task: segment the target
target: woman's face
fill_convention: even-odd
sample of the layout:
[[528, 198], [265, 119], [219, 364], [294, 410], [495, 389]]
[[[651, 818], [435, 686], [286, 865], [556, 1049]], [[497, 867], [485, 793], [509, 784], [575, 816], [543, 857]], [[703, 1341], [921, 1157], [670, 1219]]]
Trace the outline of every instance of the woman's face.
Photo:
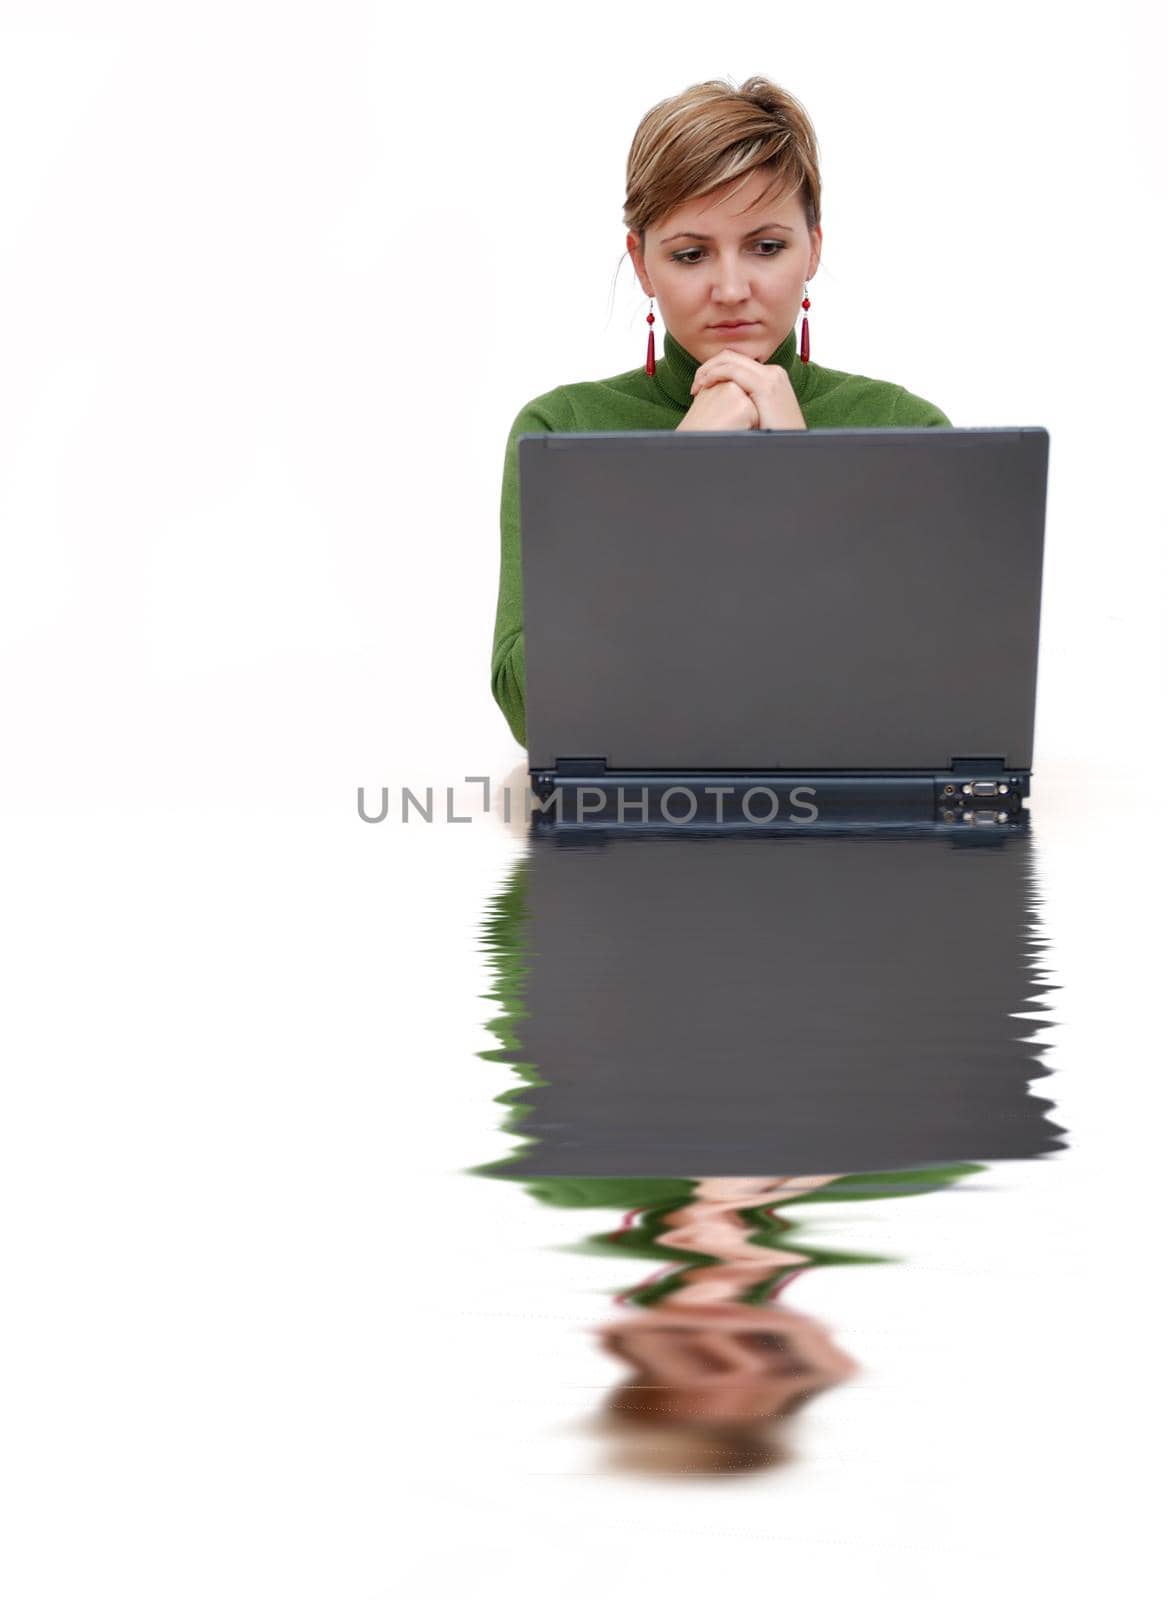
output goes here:
[[[805, 285], [816, 274], [822, 239], [820, 226], [809, 232], [801, 195], [792, 195], [779, 205], [761, 198], [774, 174], [760, 171], [753, 173], [734, 198], [718, 205], [738, 180], [681, 207], [646, 230], [643, 254], [637, 233], [629, 232], [626, 241], [643, 290], [656, 298], [663, 320], [673, 338], [701, 363], [728, 347], [763, 361], [767, 360], [795, 325]], [[736, 329], [718, 324], [747, 324]]]

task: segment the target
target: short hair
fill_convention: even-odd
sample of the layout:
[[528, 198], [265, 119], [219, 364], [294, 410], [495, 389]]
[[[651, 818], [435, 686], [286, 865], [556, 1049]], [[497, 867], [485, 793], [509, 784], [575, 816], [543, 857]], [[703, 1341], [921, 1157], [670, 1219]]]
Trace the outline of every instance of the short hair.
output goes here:
[[705, 80], [651, 107], [637, 127], [628, 156], [624, 225], [644, 238], [644, 230], [688, 202], [720, 188], [737, 177], [742, 179], [732, 195], [759, 169], [773, 173], [773, 181], [766, 192], [779, 191], [782, 198], [801, 193], [809, 232], [820, 222], [820, 181], [818, 144], [808, 113], [797, 99], [763, 76], [752, 76], [738, 88], [721, 80]]

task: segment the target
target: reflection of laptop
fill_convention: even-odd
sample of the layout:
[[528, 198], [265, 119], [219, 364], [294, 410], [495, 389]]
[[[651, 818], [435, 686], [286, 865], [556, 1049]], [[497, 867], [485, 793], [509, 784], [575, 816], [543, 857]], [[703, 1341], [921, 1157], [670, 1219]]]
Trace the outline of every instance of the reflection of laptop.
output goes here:
[[776, 824], [874, 817], [999, 825], [1013, 820], [1030, 788], [1049, 433], [1029, 427], [981, 429], [827, 429], [800, 431], [549, 433], [521, 436], [518, 447], [524, 606], [528, 763], [539, 806], [566, 823]]
[[626, 828], [535, 837], [501, 899], [491, 942], [507, 962], [505, 1046], [489, 1059], [514, 1065], [522, 1143], [486, 1170], [505, 1176], [854, 1174], [859, 1195], [873, 1174], [943, 1162], [1014, 1159], [1043, 1155], [1064, 1143], [1034, 1080], [1049, 1073], [1042, 1036], [1028, 1038], [1048, 980], [1036, 964], [1037, 915], [1032, 838], [1023, 827], [930, 827], [918, 831], [850, 829], [825, 838], [814, 829], [780, 849], [765, 829], [750, 837], [649, 836]]

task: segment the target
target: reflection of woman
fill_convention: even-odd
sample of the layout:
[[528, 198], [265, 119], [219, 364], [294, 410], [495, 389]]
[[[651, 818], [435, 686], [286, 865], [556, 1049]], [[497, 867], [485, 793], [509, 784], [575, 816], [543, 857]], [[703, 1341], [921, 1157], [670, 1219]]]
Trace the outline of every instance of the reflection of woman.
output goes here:
[[603, 1348], [632, 1366], [634, 1375], [609, 1397], [609, 1417], [618, 1423], [616, 1457], [621, 1466], [659, 1470], [737, 1471], [777, 1463], [785, 1455], [770, 1426], [856, 1371], [856, 1364], [834, 1345], [825, 1328], [812, 1318], [787, 1308], [749, 1302], [762, 1291], [770, 1300], [811, 1257], [756, 1237], [752, 1214], [834, 1181], [825, 1176], [788, 1179], [704, 1178], [695, 1183], [693, 1196], [668, 1215], [659, 1242], [672, 1250], [703, 1255], [707, 1262], [686, 1267], [668, 1284], [666, 1297], [640, 1307], [632, 1318], [598, 1329]]
[[[632, 1370], [610, 1395], [601, 1424], [613, 1447], [613, 1465], [633, 1471], [733, 1473], [774, 1466], [791, 1459], [783, 1427], [809, 1400], [854, 1375], [858, 1367], [815, 1318], [777, 1302], [789, 1283], [810, 1267], [880, 1261], [884, 1258], [823, 1250], [805, 1242], [789, 1212], [815, 1203], [933, 1192], [983, 1169], [978, 1164], [964, 1163], [886, 1173], [774, 1177], [631, 1178], [525, 1178], [527, 1190], [544, 1203], [574, 1208], [629, 1206], [620, 1230], [592, 1238], [583, 1249], [658, 1259], [669, 1264], [646, 1281], [615, 1296], [626, 1314], [596, 1330], [602, 1347]], [[506, 1166], [478, 1170], [506, 1177]]]
[[[898, 385], [812, 364], [806, 314], [797, 350], [795, 322], [810, 307], [809, 286], [821, 260], [820, 181], [815, 133], [801, 104], [765, 78], [752, 77], [738, 91], [718, 80], [700, 83], [649, 110], [636, 131], [627, 163], [626, 246], [649, 302], [649, 353], [643, 365], [603, 381], [567, 383], [531, 400], [515, 417], [506, 446], [501, 503], [501, 569], [492, 658], [492, 691], [517, 741], [526, 742], [516, 439], [523, 433], [564, 431], [796, 429], [869, 426], [948, 426], [941, 410]], [[654, 354], [652, 299], [656, 299], [665, 328], [662, 354]]]

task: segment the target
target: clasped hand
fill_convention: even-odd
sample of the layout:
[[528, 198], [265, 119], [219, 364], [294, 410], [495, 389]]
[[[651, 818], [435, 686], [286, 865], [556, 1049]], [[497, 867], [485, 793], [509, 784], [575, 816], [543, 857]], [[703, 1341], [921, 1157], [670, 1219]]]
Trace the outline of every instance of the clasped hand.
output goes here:
[[[713, 393], [717, 386], [727, 383], [735, 385], [749, 401], [757, 420], [737, 424], [746, 427], [768, 429], [805, 429], [806, 425], [786, 369], [779, 364], [761, 362], [737, 350], [726, 348], [696, 368], [691, 390], [696, 402], [703, 393]], [[722, 426], [733, 427], [735, 423], [727, 422]]]

